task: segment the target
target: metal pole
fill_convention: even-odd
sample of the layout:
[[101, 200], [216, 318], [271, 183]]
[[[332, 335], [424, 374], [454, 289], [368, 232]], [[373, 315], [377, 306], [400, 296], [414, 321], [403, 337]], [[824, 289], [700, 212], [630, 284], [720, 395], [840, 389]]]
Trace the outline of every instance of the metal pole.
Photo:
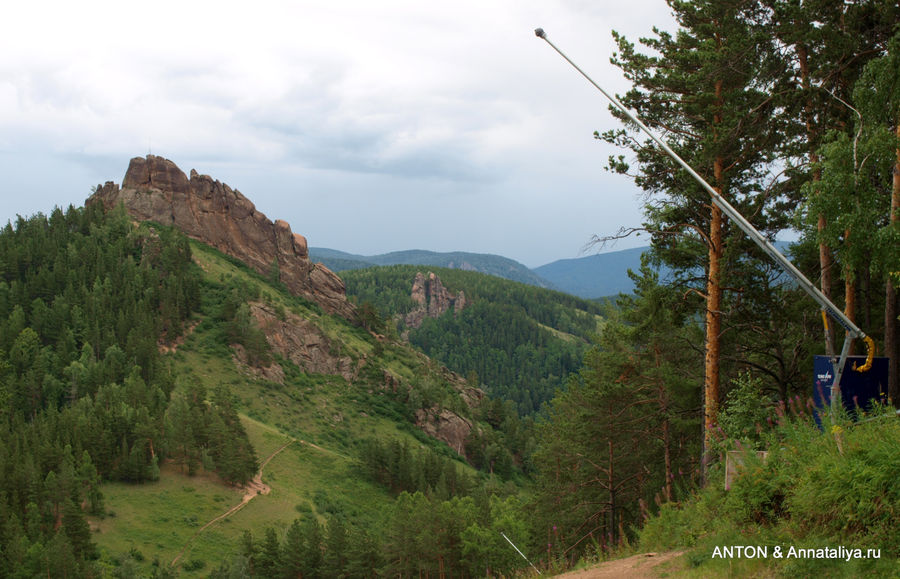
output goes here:
[[[617, 108], [644, 132], [666, 153], [691, 175], [710, 195], [714, 204], [718, 207], [768, 255], [796, 280], [800, 287], [818, 303], [822, 309], [844, 327], [847, 333], [844, 346], [839, 360], [832, 359], [835, 372], [835, 379], [832, 388], [832, 394], [839, 388], [839, 383], [849, 350], [849, 341], [853, 338], [866, 339], [867, 348], [872, 352], [870, 341], [864, 332], [859, 328], [836, 306], [764, 236], [729, 203], [664, 141], [653, 133], [646, 125], [616, 98], [608, 93], [547, 38], [546, 34], [541, 28], [537, 28], [534, 33], [549, 45], [609, 100]], [[833, 395], [832, 400], [832, 409], [835, 403]]]
[[500, 533], [518, 553], [522, 558], [526, 560], [533, 569], [541, 576], [541, 573], [534, 565], [518, 548], [502, 531]]

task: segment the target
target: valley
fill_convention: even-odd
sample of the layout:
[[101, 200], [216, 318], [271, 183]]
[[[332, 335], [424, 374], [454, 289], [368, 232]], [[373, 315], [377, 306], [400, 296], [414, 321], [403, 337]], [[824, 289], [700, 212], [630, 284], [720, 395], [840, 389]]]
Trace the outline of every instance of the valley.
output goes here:
[[[811, 497], [829, 493], [840, 504], [851, 488], [873, 505], [896, 502], [889, 481], [899, 464], [881, 453], [897, 439], [896, 424], [878, 407], [859, 426], [852, 415], [832, 415], [832, 438], [823, 436], [798, 393], [804, 389], [800, 358], [814, 330], [808, 322], [784, 336], [764, 333], [739, 343], [742, 361], [725, 366], [731, 376], [713, 452], [724, 455], [742, 448], [769, 448], [769, 459], [739, 474], [725, 494], [719, 485], [724, 460], [699, 463], [702, 412], [697, 357], [702, 337], [686, 295], [644, 264], [632, 273], [633, 292], [600, 302], [467, 269], [401, 264], [349, 269], [338, 275], [311, 260], [305, 240], [282, 221], [269, 221], [239, 191], [193, 171], [189, 180], [171, 161], [151, 156], [133, 161], [122, 187], [108, 182], [83, 206], [20, 219], [0, 232], [0, 400], [5, 418], [0, 460], [6, 523], [0, 530], [0, 563], [20, 576], [137, 577], [528, 576], [519, 546], [542, 571], [554, 573], [631, 553], [632, 541], [659, 552], [686, 552], [669, 568], [722, 571], [706, 553], [744, 532], [769, 542], [812, 544], [820, 532], [835, 541], [847, 512], [836, 518]], [[867, 523], [853, 527], [848, 542], [891, 546], [890, 510], [873, 510]], [[805, 312], [797, 287], [775, 284], [769, 290], [780, 307]], [[776, 381], [746, 371], [775, 355], [786, 356]], [[859, 468], [868, 473], [851, 484], [815, 475]], [[844, 570], [884, 572], [890, 561], [858, 561]], [[737, 308], [730, 319], [739, 324], [757, 315]], [[741, 569], [760, 572], [768, 562], [740, 562]], [[797, 526], [793, 513], [817, 526]], [[800, 349], [784, 346], [800, 334]]]

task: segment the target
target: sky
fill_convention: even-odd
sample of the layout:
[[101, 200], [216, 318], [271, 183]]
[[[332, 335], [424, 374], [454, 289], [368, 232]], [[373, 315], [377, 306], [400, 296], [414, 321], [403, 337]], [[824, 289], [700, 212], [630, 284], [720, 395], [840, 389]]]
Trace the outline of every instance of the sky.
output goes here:
[[[607, 157], [620, 152], [593, 138], [593, 131], [617, 127], [604, 97], [533, 32], [541, 26], [552, 41], [608, 91], [623, 93], [629, 86], [609, 60], [613, 52], [612, 29], [635, 41], [655, 27], [673, 29], [665, 0], [595, 1], [588, 0], [320, 1], [155, 1], [151, 3], [94, 0], [17, 2], [5, 7], [0, 29], [0, 223], [62, 207], [83, 205], [93, 186], [109, 181], [121, 182], [131, 158], [151, 153], [173, 160], [186, 174], [193, 168], [241, 191], [271, 220], [284, 219], [314, 247], [326, 247], [366, 255], [409, 249], [490, 253], [512, 258], [530, 267], [597, 252], [590, 239], [641, 224], [641, 193], [627, 178], [604, 171]], [[648, 245], [646, 236], [617, 242], [603, 251]]]

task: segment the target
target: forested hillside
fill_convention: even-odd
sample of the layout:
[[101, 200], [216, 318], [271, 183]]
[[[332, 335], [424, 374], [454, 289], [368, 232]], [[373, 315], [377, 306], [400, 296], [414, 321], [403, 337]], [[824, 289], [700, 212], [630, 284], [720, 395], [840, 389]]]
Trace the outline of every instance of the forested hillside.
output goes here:
[[51, 576], [88, 575], [88, 562], [98, 556], [84, 514], [104, 514], [101, 481], [145, 482], [159, 479], [161, 463], [171, 457], [194, 469], [201, 453], [207, 454], [224, 481], [245, 483], [257, 469], [256, 459], [232, 405], [220, 395], [207, 406], [204, 393], [194, 389], [173, 397], [177, 379], [161, 359], [158, 346], [180, 338], [186, 320], [199, 302], [200, 277], [185, 238], [172, 231], [133, 226], [122, 211], [106, 216], [99, 208], [71, 209], [9, 223], [0, 234], [0, 408], [3, 417], [0, 455], [3, 523], [0, 554], [5, 569], [31, 576], [45, 572]]
[[386, 266], [342, 272], [348, 294], [359, 303], [371, 303], [384, 319], [390, 319], [400, 333], [408, 333], [408, 340], [429, 356], [439, 360], [455, 371], [485, 385], [487, 392], [494, 397], [513, 401], [521, 414], [526, 415], [536, 411], [565, 385], [567, 377], [580, 367], [582, 357], [601, 322], [601, 305], [558, 292], [534, 287], [479, 273], [431, 267], [450, 292], [464, 291], [468, 305], [459, 312], [449, 312], [437, 318], [426, 318], [420, 328], [406, 328], [402, 317], [415, 306], [410, 296], [414, 278], [421, 269], [414, 266]]
[[[283, 285], [169, 227], [133, 223], [121, 209], [105, 213], [98, 204], [19, 220], [0, 231], [0, 397], [3, 435], [0, 439], [0, 547], [2, 576], [107, 577], [227, 576], [239, 567], [245, 575], [368, 576], [377, 571], [402, 573], [442, 568], [470, 576], [482, 566], [513, 570], [519, 563], [483, 533], [495, 525], [529, 531], [519, 519], [518, 497], [533, 432], [510, 408], [488, 398], [403, 343], [382, 338], [287, 291]], [[278, 345], [292, 330], [328, 346], [324, 358], [308, 359]], [[250, 497], [273, 488], [276, 499], [256, 499], [249, 507], [222, 514], [241, 487]], [[453, 527], [443, 541], [419, 538], [434, 522], [434, 510], [445, 512], [444, 523]], [[267, 480], [260, 480], [258, 448], [265, 452]], [[219, 530], [203, 533], [203, 521], [223, 519]], [[258, 317], [270, 311], [276, 320]]]

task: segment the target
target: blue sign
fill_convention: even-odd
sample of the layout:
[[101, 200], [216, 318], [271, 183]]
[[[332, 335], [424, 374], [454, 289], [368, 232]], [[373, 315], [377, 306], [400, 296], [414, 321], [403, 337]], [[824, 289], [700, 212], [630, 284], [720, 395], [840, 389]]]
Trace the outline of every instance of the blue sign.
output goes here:
[[[841, 379], [840, 393], [843, 406], [851, 416], [857, 416], [860, 410], [868, 412], [872, 407], [872, 402], [876, 400], [882, 403], [887, 404], [889, 358], [883, 357], [875, 357], [871, 368], [865, 372], [860, 372], [853, 369], [854, 365], [858, 367], [865, 363], [865, 356], [849, 356]], [[824, 408], [830, 405], [832, 385], [834, 381], [834, 371], [830, 356], [814, 356], [813, 398], [817, 407]]]

